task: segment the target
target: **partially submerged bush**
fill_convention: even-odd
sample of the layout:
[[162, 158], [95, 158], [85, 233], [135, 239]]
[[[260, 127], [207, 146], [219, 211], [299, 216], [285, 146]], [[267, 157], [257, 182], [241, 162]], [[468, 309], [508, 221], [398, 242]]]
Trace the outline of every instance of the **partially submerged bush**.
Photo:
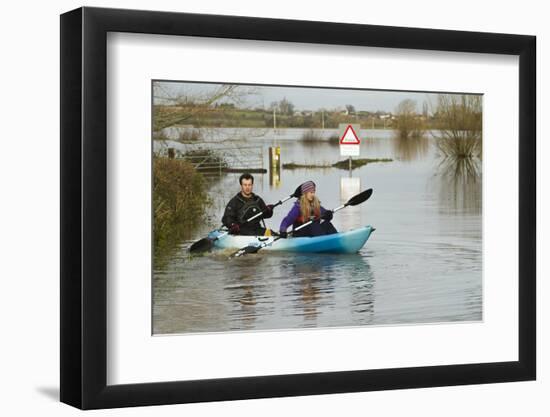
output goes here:
[[329, 144], [335, 146], [339, 146], [340, 144], [340, 136], [336, 134], [332, 134], [328, 139]]
[[179, 130], [178, 135], [177, 141], [182, 143], [197, 142], [201, 137], [200, 131], [198, 129], [190, 128], [185, 128], [187, 129], [183, 129]]
[[323, 141], [323, 139], [322, 135], [318, 132], [312, 129], [302, 134], [301, 139], [304, 143], [305, 144], [315, 144], [315, 143]]
[[436, 144], [439, 150], [445, 157], [460, 158], [482, 157], [482, 97], [478, 95], [460, 95], [440, 94], [438, 98], [437, 108], [434, 114], [437, 128], [440, 136], [436, 138]]
[[420, 138], [424, 136], [426, 127], [425, 126], [425, 121], [422, 116], [418, 115], [416, 111], [416, 102], [410, 99], [407, 99], [400, 102], [395, 111], [395, 119], [393, 123], [393, 127], [397, 132], [400, 139], [416, 138]]
[[158, 131], [153, 132], [153, 138], [154, 140], [163, 141], [167, 141], [171, 139], [169, 138], [164, 130], [160, 130]]
[[444, 157], [457, 159], [466, 158], [481, 157], [481, 143], [480, 139], [472, 136], [460, 137], [446, 137], [444, 136], [436, 140], [436, 145], [438, 149], [443, 155]]

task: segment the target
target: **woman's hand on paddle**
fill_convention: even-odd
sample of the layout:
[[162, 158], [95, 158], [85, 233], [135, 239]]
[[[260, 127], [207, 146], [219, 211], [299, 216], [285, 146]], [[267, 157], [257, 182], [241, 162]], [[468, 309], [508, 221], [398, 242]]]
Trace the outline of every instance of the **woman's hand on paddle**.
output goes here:
[[231, 234], [239, 234], [240, 230], [240, 228], [239, 224], [235, 223], [234, 223], [230, 226], [229, 230]]
[[331, 210], [326, 210], [321, 217], [324, 220], [329, 221], [333, 219], [333, 211]]
[[283, 238], [287, 238], [288, 237], [288, 233], [285, 231], [280, 231], [279, 233], [279, 237]]

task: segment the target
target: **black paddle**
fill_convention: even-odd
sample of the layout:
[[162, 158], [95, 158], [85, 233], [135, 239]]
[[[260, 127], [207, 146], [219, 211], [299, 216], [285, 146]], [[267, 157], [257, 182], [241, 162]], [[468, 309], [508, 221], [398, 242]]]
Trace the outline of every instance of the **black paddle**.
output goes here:
[[[230, 232], [226, 230], [215, 238], [211, 238], [207, 237], [201, 239], [193, 243], [189, 248], [189, 252], [194, 253], [199, 253], [211, 250], [213, 246], [215, 241], [228, 234]], [[274, 208], [282, 204], [293, 197], [300, 198], [301, 194], [301, 185], [296, 188], [293, 194], [290, 195], [274, 204], [273, 207]], [[255, 219], [264, 213], [261, 212], [246, 220], [246, 224], [247, 223]]]
[[[239, 257], [248, 254], [253, 253], [257, 253], [261, 249], [271, 244], [282, 238], [279, 235], [270, 241], [268, 240], [258, 245], [250, 245], [242, 248], [230, 255], [230, 258]], [[355, 206], [360, 204], [364, 202], [369, 199], [373, 192], [373, 189], [368, 189], [349, 199], [345, 204], [338, 207], [333, 210], [333, 213], [338, 211], [348, 206]], [[313, 219], [307, 222], [294, 229], [292, 233], [297, 231], [313, 223]]]

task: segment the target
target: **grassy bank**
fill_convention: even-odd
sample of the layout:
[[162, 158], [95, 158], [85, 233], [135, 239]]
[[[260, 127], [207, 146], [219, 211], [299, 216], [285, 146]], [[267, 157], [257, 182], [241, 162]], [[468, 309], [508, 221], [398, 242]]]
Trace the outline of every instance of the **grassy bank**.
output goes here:
[[282, 165], [283, 169], [290, 169], [288, 170], [307, 168], [321, 168], [325, 169], [328, 168], [332, 168], [332, 164], [302, 164], [296, 163], [290, 162], [292, 163], [283, 163]]
[[191, 163], [179, 160], [155, 157], [153, 163], [153, 220], [154, 248], [155, 258], [180, 241], [190, 235], [196, 227], [204, 218], [205, 208], [209, 203], [205, 187], [205, 181], [202, 175], [196, 171]]
[[[329, 163], [325, 164], [309, 164], [287, 163], [283, 163], [283, 168], [291, 170], [294, 169], [302, 169], [307, 168], [312, 169], [319, 168], [323, 169], [330, 168], [349, 169], [349, 161], [350, 160], [346, 159], [332, 164]], [[361, 159], [352, 159], [352, 170], [371, 163], [386, 162], [392, 162], [394, 159], [386, 158], [363, 158]]]
[[[391, 162], [394, 160], [390, 158], [364, 158], [362, 159], [352, 159], [352, 169], [355, 169], [371, 163], [387, 162]], [[349, 160], [346, 159], [338, 162], [332, 165], [333, 167], [341, 169], [349, 169]]]

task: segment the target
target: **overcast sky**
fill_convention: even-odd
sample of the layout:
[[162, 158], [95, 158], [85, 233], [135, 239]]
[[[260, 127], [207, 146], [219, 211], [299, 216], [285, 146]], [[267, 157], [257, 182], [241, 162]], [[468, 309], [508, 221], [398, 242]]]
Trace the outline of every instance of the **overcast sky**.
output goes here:
[[[435, 105], [437, 94], [422, 92], [387, 91], [377, 90], [355, 90], [335, 88], [294, 87], [242, 85], [242, 90], [250, 92], [244, 99], [247, 106], [268, 108], [271, 103], [285, 98], [294, 104], [296, 110], [313, 110], [341, 108], [348, 104], [353, 105], [357, 111], [381, 111], [394, 112], [397, 105], [404, 99], [411, 99], [417, 102], [417, 111], [421, 112], [424, 101], [431, 102]], [[155, 82], [164, 92], [172, 96], [185, 95], [189, 96], [206, 95], [219, 88], [222, 84], [186, 82]]]

